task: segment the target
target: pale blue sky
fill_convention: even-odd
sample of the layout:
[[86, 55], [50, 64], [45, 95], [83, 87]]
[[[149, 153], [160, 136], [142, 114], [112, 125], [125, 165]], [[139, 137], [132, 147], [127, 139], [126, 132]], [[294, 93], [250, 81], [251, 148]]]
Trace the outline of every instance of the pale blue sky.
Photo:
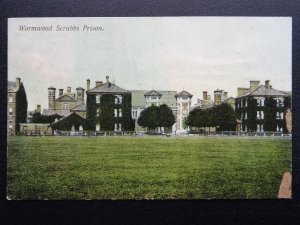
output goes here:
[[[229, 92], [229, 96], [235, 97], [237, 93], [237, 87], [249, 87], [249, 80], [260, 80], [262, 84], [267, 78], [275, 89], [290, 91], [291, 87], [292, 19], [287, 17], [145, 17], [133, 18], [25, 18], [9, 19], [8, 28], [8, 79], [13, 81], [17, 77], [21, 77], [26, 89], [29, 106], [29, 110], [33, 110], [37, 104], [41, 104], [43, 108], [47, 108], [47, 89], [50, 85], [66, 90], [67, 86], [72, 86], [72, 91], [79, 86], [86, 88], [86, 79], [90, 78], [92, 88], [96, 80], [105, 81], [105, 76], [109, 75], [111, 80], [121, 87], [129, 90], [138, 89], [151, 89], [180, 91], [184, 89], [194, 95], [193, 102], [198, 98], [202, 98], [202, 91], [208, 91], [212, 96], [215, 89], [222, 89]], [[84, 24], [104, 27], [104, 31], [99, 32], [67, 31], [63, 32], [55, 31], [56, 25], [67, 26], [75, 25], [81, 28]], [[19, 25], [32, 26], [53, 26], [53, 32], [19, 31]]]

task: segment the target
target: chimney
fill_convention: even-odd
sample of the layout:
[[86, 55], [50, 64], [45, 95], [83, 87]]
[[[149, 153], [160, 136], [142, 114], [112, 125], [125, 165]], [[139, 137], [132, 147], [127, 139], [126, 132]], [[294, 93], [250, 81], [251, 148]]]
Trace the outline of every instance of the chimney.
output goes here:
[[60, 98], [63, 94], [63, 89], [59, 89], [59, 96]]
[[106, 81], [108, 84], [109, 80], [109, 76], [106, 76]]
[[90, 81], [91, 80], [87, 79], [87, 86], [86, 90], [89, 91], [90, 89]]
[[96, 81], [95, 83], [95, 87], [101, 86], [103, 83], [102, 81]]
[[203, 91], [203, 100], [207, 101], [208, 99], [207, 91]]
[[224, 92], [224, 99], [227, 99], [228, 97], [228, 92]]
[[260, 82], [261, 81], [250, 81], [250, 91], [253, 91], [254, 90], [259, 86]]
[[67, 87], [67, 94], [71, 96], [71, 87]]
[[41, 105], [38, 104], [36, 110], [37, 113], [41, 113]]
[[268, 88], [270, 88], [270, 80], [266, 80], [265, 82], [265, 86]]
[[20, 86], [21, 80], [18, 76], [16, 79], [16, 89], [18, 90]]
[[237, 96], [241, 96], [242, 95], [248, 91], [249, 91], [249, 88], [238, 88], [237, 91], [238, 92]]

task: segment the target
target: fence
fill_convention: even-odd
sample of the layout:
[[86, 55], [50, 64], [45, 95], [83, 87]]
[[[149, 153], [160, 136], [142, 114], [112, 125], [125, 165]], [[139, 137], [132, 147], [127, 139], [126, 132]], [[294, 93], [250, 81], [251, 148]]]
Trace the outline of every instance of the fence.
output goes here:
[[231, 136], [288, 136], [291, 134], [280, 132], [269, 132], [271, 131], [265, 132], [256, 132], [238, 131], [211, 131], [213, 132], [205, 131], [192, 131], [188, 133], [191, 134], [196, 134], [205, 136], [210, 135], [214, 135]]

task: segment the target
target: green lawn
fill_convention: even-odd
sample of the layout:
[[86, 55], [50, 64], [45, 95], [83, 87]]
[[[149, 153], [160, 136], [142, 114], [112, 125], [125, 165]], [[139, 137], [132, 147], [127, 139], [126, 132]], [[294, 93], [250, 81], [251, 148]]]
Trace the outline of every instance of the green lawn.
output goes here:
[[283, 173], [291, 170], [291, 138], [273, 137], [187, 137], [183, 138], [173, 137], [8, 137], [8, 198], [13, 199], [180, 199], [237, 198], [277, 198], [278, 191]]

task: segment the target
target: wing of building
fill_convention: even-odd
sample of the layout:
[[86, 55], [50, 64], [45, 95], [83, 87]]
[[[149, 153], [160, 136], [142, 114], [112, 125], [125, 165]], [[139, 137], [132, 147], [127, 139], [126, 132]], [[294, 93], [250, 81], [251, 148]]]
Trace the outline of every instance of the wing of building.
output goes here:
[[8, 81], [7, 97], [8, 101], [7, 114], [7, 130], [9, 134], [15, 134], [19, 132], [20, 130], [20, 123], [26, 123], [27, 121], [27, 105], [28, 107], [26, 92], [23, 83], [20, 78], [16, 78], [16, 81]]
[[270, 85], [270, 81], [266, 80], [264, 85], [260, 85], [260, 81], [250, 81], [250, 88], [238, 88], [238, 96], [236, 99], [236, 111], [238, 116], [241, 122], [240, 126], [240, 130], [245, 131], [258, 132], [271, 131], [284, 132], [288, 132], [288, 124], [292, 124], [287, 117], [288, 113], [291, 108], [291, 94], [281, 91], [275, 89]]

